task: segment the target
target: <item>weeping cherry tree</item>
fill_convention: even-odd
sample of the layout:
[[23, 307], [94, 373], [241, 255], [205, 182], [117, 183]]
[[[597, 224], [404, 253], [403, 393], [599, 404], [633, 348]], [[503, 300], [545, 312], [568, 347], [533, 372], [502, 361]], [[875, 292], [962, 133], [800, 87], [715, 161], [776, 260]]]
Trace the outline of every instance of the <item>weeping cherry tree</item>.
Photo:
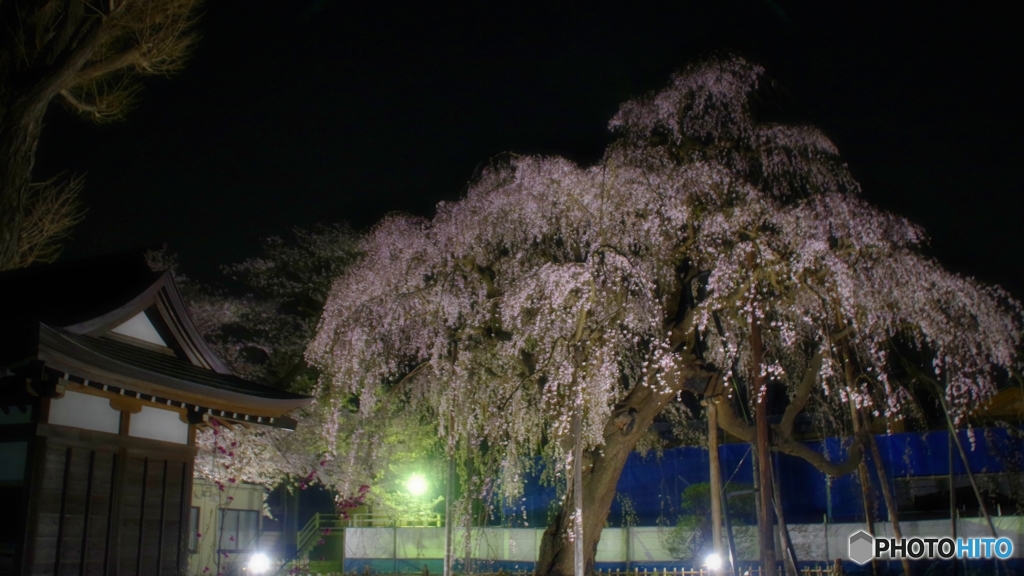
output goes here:
[[[397, 413], [431, 423], [444, 450], [471, 450], [479, 476], [493, 476], [503, 496], [515, 499], [538, 461], [565, 487], [560, 507], [544, 534], [536, 574], [573, 574], [573, 528], [580, 522], [588, 574], [625, 460], [656, 419], [685, 419], [682, 394], [701, 394], [717, 406], [722, 428], [749, 442], [762, 433], [770, 449], [802, 457], [829, 475], [846, 474], [861, 460], [860, 440], [855, 440], [839, 463], [792, 438], [793, 420], [801, 410], [851, 403], [869, 413], [898, 419], [908, 394], [905, 381], [891, 377], [890, 351], [897, 342], [926, 352], [945, 385], [945, 397], [955, 416], [994, 393], [998, 372], [1012, 366], [1021, 331], [1021, 308], [1004, 292], [948, 272], [919, 251], [925, 234], [906, 220], [868, 206], [832, 142], [812, 127], [759, 122], [759, 107], [771, 97], [773, 87], [760, 67], [726, 54], [693, 64], [673, 77], [665, 90], [625, 103], [610, 124], [618, 137], [598, 164], [584, 168], [557, 157], [513, 157], [484, 171], [461, 201], [439, 205], [434, 219], [391, 215], [364, 240], [363, 255], [334, 285], [307, 357], [322, 370], [319, 406], [327, 415], [323, 435], [342, 461], [361, 462], [370, 474], [384, 445], [372, 438], [381, 420]], [[764, 410], [769, 385], [785, 389], [790, 403], [780, 424], [770, 427]], [[573, 420], [581, 418], [582, 484], [572, 484]], [[366, 428], [353, 426], [344, 406], [354, 406]], [[582, 510], [573, 505], [575, 492], [582, 491]]]

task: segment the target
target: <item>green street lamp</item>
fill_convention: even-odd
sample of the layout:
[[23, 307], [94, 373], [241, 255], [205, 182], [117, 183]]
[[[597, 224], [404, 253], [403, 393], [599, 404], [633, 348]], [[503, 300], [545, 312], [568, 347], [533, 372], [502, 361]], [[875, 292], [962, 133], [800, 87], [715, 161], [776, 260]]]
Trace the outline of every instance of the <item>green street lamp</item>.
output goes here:
[[413, 474], [407, 481], [405, 485], [409, 493], [413, 496], [420, 496], [426, 493], [428, 489], [428, 482], [422, 474]]

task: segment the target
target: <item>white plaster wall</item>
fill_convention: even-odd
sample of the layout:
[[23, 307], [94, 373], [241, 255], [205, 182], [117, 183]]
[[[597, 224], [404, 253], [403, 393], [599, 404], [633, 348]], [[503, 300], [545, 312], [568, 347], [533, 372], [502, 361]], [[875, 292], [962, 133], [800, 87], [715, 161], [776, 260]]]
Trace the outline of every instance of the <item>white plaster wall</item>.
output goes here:
[[119, 433], [120, 419], [120, 412], [111, 408], [109, 400], [105, 398], [71, 391], [65, 391], [63, 398], [51, 399], [48, 423], [115, 434]]
[[161, 346], [167, 347], [167, 343], [163, 340], [144, 312], [139, 313], [110, 331], [123, 335], [131, 337]]
[[131, 436], [181, 444], [188, 444], [188, 424], [181, 421], [180, 414], [177, 410], [162, 409], [149, 406], [143, 406], [140, 412], [131, 414], [129, 421], [129, 435]]

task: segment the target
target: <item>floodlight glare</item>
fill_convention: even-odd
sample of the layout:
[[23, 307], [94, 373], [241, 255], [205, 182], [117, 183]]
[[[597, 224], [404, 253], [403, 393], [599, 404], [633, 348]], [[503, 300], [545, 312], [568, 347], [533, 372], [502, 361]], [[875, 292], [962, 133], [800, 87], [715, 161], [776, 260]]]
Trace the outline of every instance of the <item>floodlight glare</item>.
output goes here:
[[720, 569], [722, 565], [722, 561], [721, 557], [717, 554], [712, 553], [707, 556], [705, 560], [705, 566], [710, 570], [714, 571]]
[[250, 574], [263, 574], [268, 572], [272, 566], [270, 560], [264, 553], [256, 553], [251, 556], [248, 563], [248, 570]]
[[425, 493], [429, 487], [424, 476], [420, 474], [413, 474], [406, 483], [406, 487], [410, 494], [414, 496], [419, 496]]

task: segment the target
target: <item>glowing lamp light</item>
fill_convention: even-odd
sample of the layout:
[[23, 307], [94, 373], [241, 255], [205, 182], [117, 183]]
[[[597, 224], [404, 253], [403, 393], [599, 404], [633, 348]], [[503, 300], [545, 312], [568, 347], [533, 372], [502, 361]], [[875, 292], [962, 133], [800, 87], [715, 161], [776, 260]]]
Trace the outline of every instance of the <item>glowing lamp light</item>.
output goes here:
[[250, 574], [263, 574], [268, 572], [272, 566], [270, 560], [264, 553], [256, 553], [250, 557], [247, 568]]
[[719, 570], [722, 566], [722, 561], [721, 557], [717, 554], [712, 553], [707, 556], [705, 560], [705, 565], [709, 570], [714, 571]]
[[419, 496], [424, 494], [428, 489], [428, 484], [424, 476], [420, 474], [415, 474], [410, 477], [406, 483], [406, 487], [410, 494], [414, 496]]

